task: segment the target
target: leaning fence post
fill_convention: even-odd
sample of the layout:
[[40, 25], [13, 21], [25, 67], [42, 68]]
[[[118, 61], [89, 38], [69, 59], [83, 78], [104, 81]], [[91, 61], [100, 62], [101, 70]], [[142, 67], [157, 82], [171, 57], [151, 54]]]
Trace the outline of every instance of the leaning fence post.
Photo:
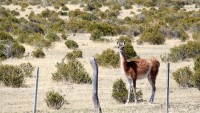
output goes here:
[[98, 94], [98, 66], [96, 62], [95, 58], [92, 58], [90, 61], [91, 65], [93, 69], [93, 78], [92, 82], [93, 88], [93, 93], [92, 100], [93, 98], [94, 107], [95, 111], [93, 112], [98, 113], [102, 113], [101, 108], [99, 101]]
[[170, 68], [170, 64], [171, 63], [167, 62], [167, 70], [166, 74], [167, 72], [166, 76], [167, 78], [167, 80], [166, 84], [167, 82], [167, 87], [166, 92], [167, 92], [166, 105], [166, 113], [170, 112], [169, 111], [169, 78]]
[[34, 113], [36, 113], [37, 99], [38, 87], [38, 83], [39, 71], [39, 67], [37, 67], [36, 70], [36, 86], [35, 90], [34, 103]]

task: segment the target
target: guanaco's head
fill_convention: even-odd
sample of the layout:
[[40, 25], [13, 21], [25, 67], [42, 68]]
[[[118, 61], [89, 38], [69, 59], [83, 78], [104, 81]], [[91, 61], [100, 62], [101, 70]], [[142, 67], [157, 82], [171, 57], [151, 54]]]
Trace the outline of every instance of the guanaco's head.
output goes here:
[[118, 49], [121, 54], [122, 52], [123, 54], [124, 50], [125, 41], [121, 42], [117, 42], [118, 45]]

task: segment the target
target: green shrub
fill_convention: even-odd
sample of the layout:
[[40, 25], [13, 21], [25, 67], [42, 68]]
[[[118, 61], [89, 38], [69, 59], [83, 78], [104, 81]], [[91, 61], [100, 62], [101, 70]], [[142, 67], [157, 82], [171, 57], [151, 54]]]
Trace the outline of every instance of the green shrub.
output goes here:
[[117, 26], [113, 24], [106, 22], [92, 22], [92, 23], [88, 25], [87, 30], [91, 33], [94, 31], [99, 31], [103, 33], [103, 36], [112, 36], [117, 34]]
[[77, 58], [82, 58], [82, 53], [83, 55], [82, 51], [78, 50], [74, 50], [71, 52], [67, 53], [66, 58], [69, 60], [73, 60]]
[[195, 71], [200, 70], [200, 55], [197, 55], [194, 60], [194, 69]]
[[62, 6], [61, 10], [66, 11], [70, 10], [69, 9], [68, 7], [64, 6]]
[[[125, 103], [127, 100], [128, 96], [128, 92], [126, 88], [125, 84], [122, 79], [117, 79], [119, 80], [115, 81], [113, 85], [112, 96], [115, 100], [121, 103]], [[143, 94], [141, 90], [137, 92], [136, 91], [136, 96], [137, 100], [140, 100], [141, 102]], [[133, 91], [131, 91], [130, 100], [130, 102], [134, 102], [134, 95]]]
[[195, 72], [193, 76], [193, 80], [194, 86], [198, 88], [200, 91], [200, 69], [199, 69], [196, 71]]
[[192, 34], [192, 38], [195, 40], [200, 41], [200, 32], [196, 32]]
[[103, 41], [104, 39], [103, 37], [102, 39], [103, 33], [101, 31], [95, 30], [91, 33], [90, 40], [95, 41]]
[[77, 43], [73, 40], [67, 40], [65, 43], [66, 46], [71, 49], [77, 49], [79, 47]]
[[113, 68], [119, 67], [119, 57], [118, 53], [115, 53], [114, 50], [110, 49], [106, 49], [108, 50], [104, 50], [102, 53], [102, 54], [99, 55], [99, 54], [96, 55], [96, 59], [98, 64], [102, 66], [110, 66], [115, 67]]
[[7, 65], [1, 65], [0, 68], [0, 81], [4, 83], [6, 86], [17, 87], [21, 87], [25, 81], [23, 72], [21, 68], [17, 66]]
[[63, 33], [62, 32], [61, 38], [65, 40], [69, 37], [67, 36]]
[[18, 11], [12, 10], [11, 13], [12, 14], [15, 16], [19, 16], [20, 14]]
[[3, 31], [0, 31], [0, 41], [3, 40], [13, 41], [14, 40], [12, 36], [9, 34]]
[[19, 58], [23, 57], [23, 56], [25, 52], [25, 47], [21, 45], [20, 45], [17, 43], [15, 43], [12, 49], [12, 53], [13, 57], [18, 57]]
[[73, 32], [76, 33], [82, 31], [87, 31], [85, 30], [87, 25], [88, 25], [88, 22], [84, 20], [75, 18], [70, 18], [67, 22], [67, 29], [69, 32]]
[[185, 88], [192, 87], [193, 87], [192, 78], [193, 73], [192, 72], [190, 68], [188, 67], [190, 66], [186, 66], [182, 68], [180, 68], [174, 72], [172, 74], [175, 80], [178, 84], [180, 86]]
[[44, 58], [45, 56], [45, 54], [42, 49], [38, 48], [40, 49], [36, 49], [35, 51], [32, 51], [32, 55], [37, 58]]
[[57, 72], [52, 74], [52, 76], [53, 74], [52, 79], [55, 80], [59, 81], [61, 78], [65, 80], [70, 82], [79, 84], [82, 83], [88, 83], [90, 84], [92, 82], [91, 79], [88, 74], [85, 70], [84, 66], [78, 61], [76, 60], [70, 60], [67, 64], [63, 63], [59, 63], [56, 65], [57, 69]]
[[17, 41], [21, 42], [22, 43], [30, 43], [30, 41], [29, 34], [27, 33], [23, 33], [19, 34], [19, 36], [17, 37]]
[[132, 43], [126, 43], [124, 47], [125, 55], [127, 59], [131, 59], [135, 57], [136, 55], [137, 57], [137, 55], [132, 45], [130, 44]]
[[46, 93], [46, 97], [45, 100], [48, 107], [55, 109], [60, 109], [63, 105], [65, 101], [63, 96], [58, 92], [51, 90], [53, 91], [49, 91]]
[[20, 68], [24, 71], [24, 75], [28, 77], [32, 77], [32, 74], [34, 70], [34, 68], [31, 63], [27, 62], [29, 63], [24, 63], [20, 64]]
[[132, 41], [129, 37], [125, 36], [120, 36], [117, 40], [118, 42], [122, 42], [125, 41], [127, 43], [131, 43]]
[[60, 37], [55, 33], [48, 33], [46, 37], [44, 38], [46, 38], [50, 41], [53, 42], [61, 40], [60, 39]]
[[146, 30], [142, 33], [140, 40], [145, 42], [149, 42], [151, 44], [158, 44], [156, 45], [163, 44], [165, 41], [165, 37], [164, 36], [158, 29], [154, 28], [150, 28]]
[[170, 48], [169, 59], [170, 61], [175, 62], [180, 61], [178, 60], [183, 60], [187, 58], [193, 58], [197, 56], [199, 53], [200, 55], [200, 42], [196, 41], [190, 41], [186, 44], [184, 44]]
[[26, 2], [21, 2], [21, 4], [20, 5], [22, 9], [26, 8], [30, 5]]

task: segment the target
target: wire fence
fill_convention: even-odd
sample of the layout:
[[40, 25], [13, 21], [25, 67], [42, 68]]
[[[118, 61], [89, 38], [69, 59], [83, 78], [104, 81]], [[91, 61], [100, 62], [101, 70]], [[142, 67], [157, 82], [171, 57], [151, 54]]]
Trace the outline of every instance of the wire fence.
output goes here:
[[[51, 112], [54, 113], [87, 113], [94, 112], [94, 105], [92, 99], [92, 84], [75, 84], [67, 82], [56, 82], [52, 81], [50, 72], [55, 72], [55, 70], [52, 70], [51, 66], [44, 67], [40, 67], [40, 71], [38, 81], [38, 90], [37, 107], [36, 112], [43, 113]], [[154, 104], [149, 104], [148, 101], [151, 93], [151, 89], [149, 84], [147, 80], [142, 80], [137, 82], [137, 90], [141, 89], [143, 93], [143, 99], [144, 101], [137, 104], [131, 103], [126, 106], [124, 104], [116, 102], [112, 97], [112, 85], [117, 79], [122, 78], [124, 82], [126, 82], [126, 78], [120, 74], [120, 69], [106, 68], [100, 67], [99, 70], [99, 99], [101, 104], [102, 112], [111, 113], [146, 113], [161, 113], [166, 112], [166, 70], [160, 70], [157, 80], [157, 87]], [[21, 88], [12, 88], [1, 85], [0, 92], [0, 113], [29, 113], [34, 112], [34, 105], [35, 85], [36, 85], [35, 81], [36, 77], [26, 78], [25, 85]], [[197, 113], [200, 109], [200, 96], [199, 91], [194, 88], [182, 89], [177, 86], [170, 73], [170, 77], [169, 102], [169, 113]], [[60, 92], [64, 97], [66, 101], [64, 105], [58, 110], [53, 109], [48, 107], [45, 102], [46, 92], [52, 90]], [[92, 78], [92, 70], [88, 69], [91, 76]], [[48, 64], [42, 64], [43, 66]], [[55, 62], [51, 64], [55, 64]]]

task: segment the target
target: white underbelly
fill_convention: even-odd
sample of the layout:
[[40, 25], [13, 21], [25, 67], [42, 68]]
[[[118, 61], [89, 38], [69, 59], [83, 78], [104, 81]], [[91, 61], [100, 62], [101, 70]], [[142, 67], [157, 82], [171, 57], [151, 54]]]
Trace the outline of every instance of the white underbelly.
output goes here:
[[137, 79], [142, 79], [147, 78], [148, 74], [147, 72], [146, 74], [139, 75], [138, 74]]

